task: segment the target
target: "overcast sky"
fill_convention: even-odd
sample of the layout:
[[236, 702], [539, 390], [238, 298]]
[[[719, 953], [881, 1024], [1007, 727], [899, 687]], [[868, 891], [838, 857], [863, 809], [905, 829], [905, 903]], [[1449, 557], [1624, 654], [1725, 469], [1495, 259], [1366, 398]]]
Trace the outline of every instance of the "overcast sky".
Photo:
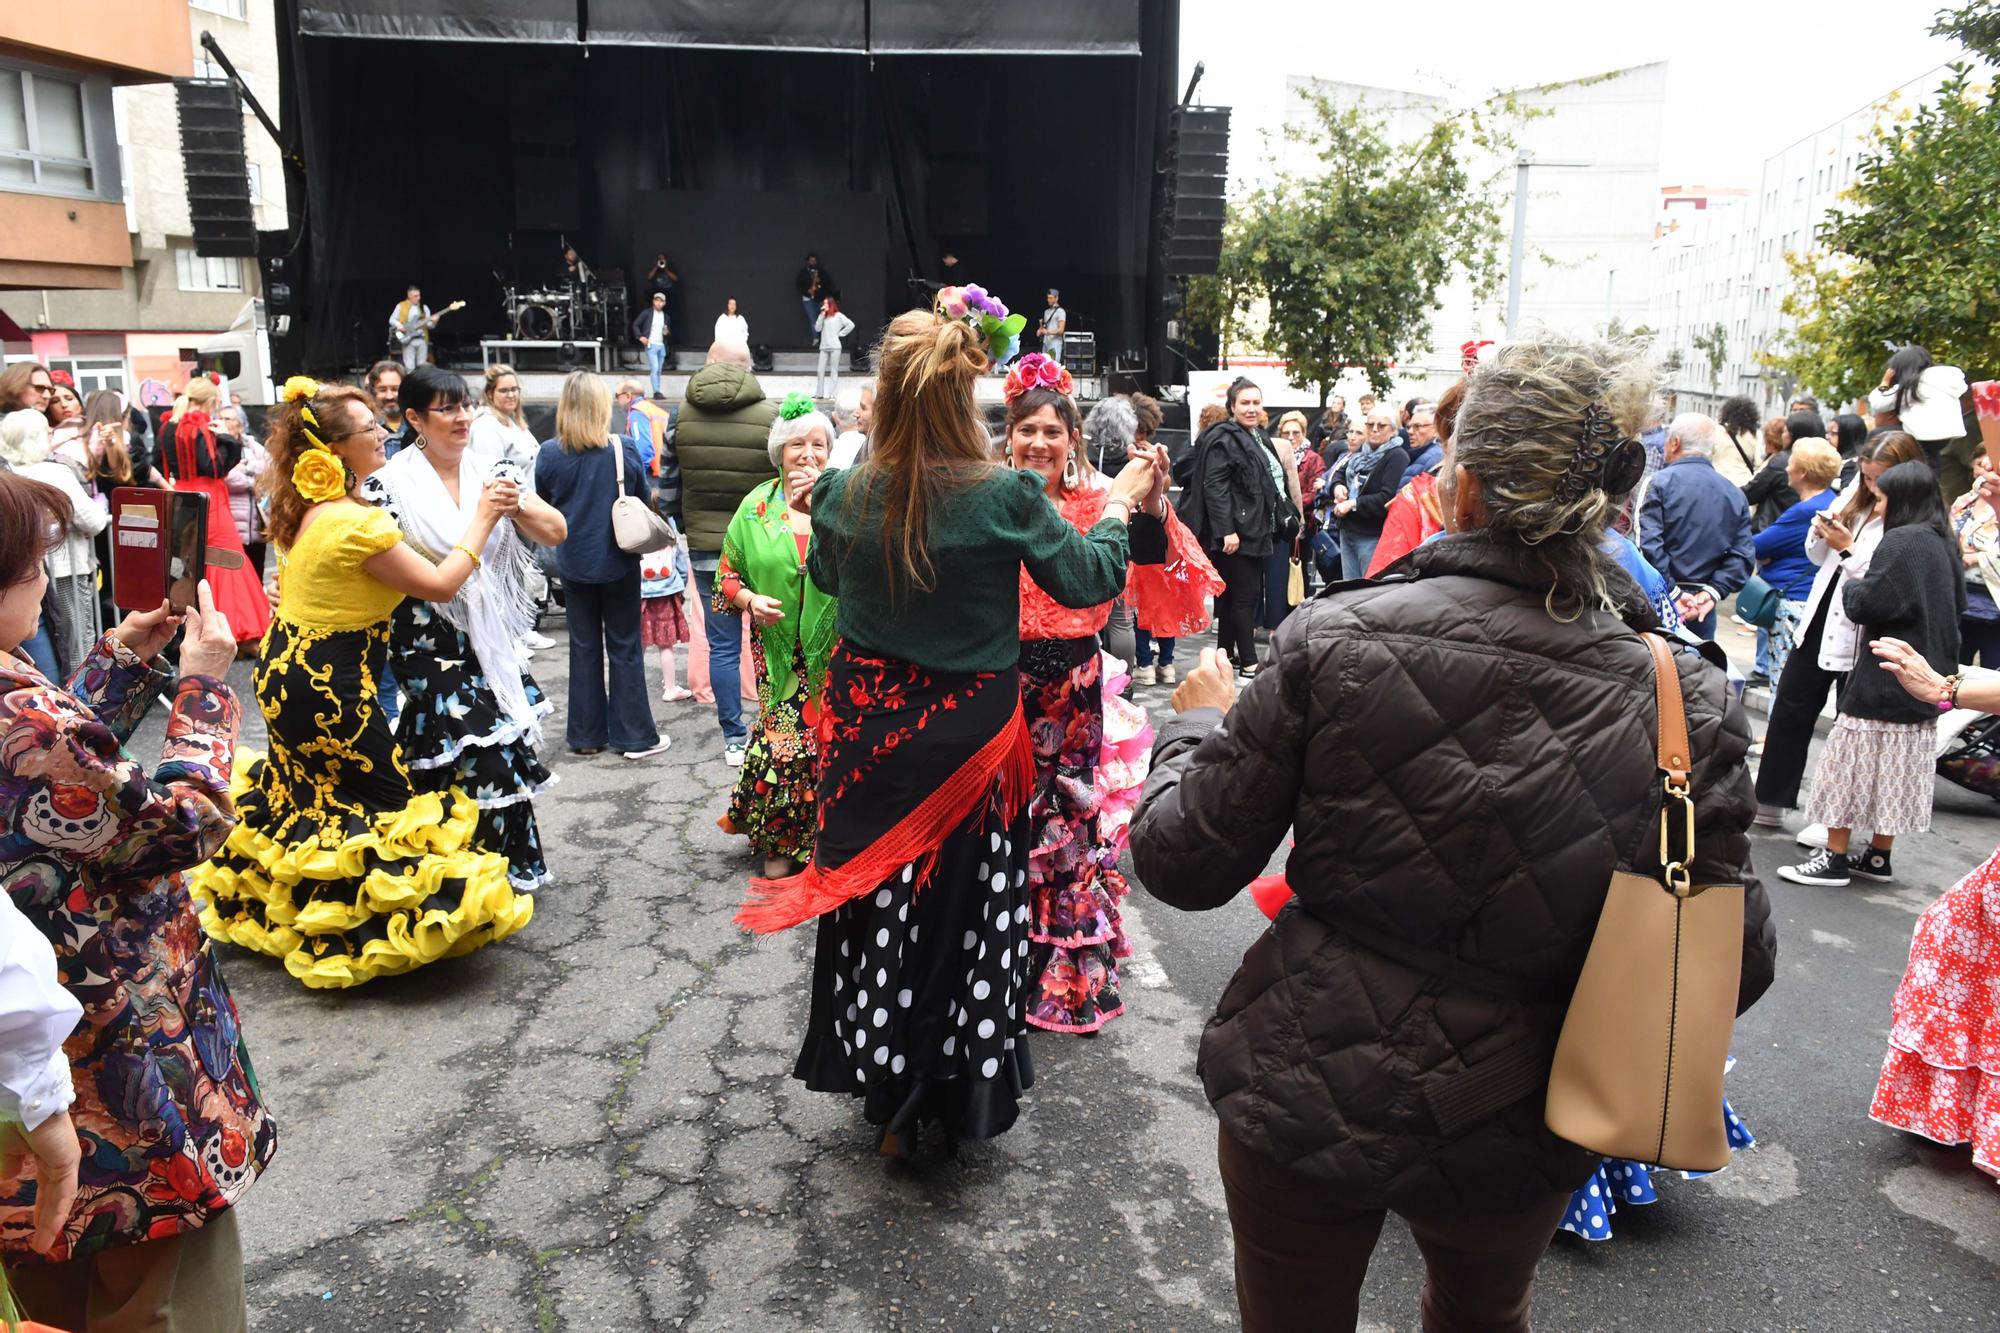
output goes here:
[[1602, 0], [1522, 0], [1474, 4], [1461, 0], [1182, 0], [1181, 86], [1201, 60], [1208, 68], [1196, 100], [1211, 104], [1273, 107], [1272, 88], [1292, 73], [1443, 92], [1467, 101], [1495, 88], [1538, 84], [1665, 59], [1670, 65], [1661, 183], [1755, 186], [1762, 161], [1791, 142], [1960, 54], [1959, 47], [1926, 31], [1944, 0], [1688, 0], [1652, 7], [1609, 6]]

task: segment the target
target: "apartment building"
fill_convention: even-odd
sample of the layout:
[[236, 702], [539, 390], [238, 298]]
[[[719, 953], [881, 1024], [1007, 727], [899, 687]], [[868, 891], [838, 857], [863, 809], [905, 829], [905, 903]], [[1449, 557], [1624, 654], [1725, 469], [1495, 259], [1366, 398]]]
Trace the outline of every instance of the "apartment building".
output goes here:
[[[276, 107], [278, 34], [272, 0], [64, 0], [61, 4], [0, 6], [0, 335], [8, 360], [30, 355], [72, 375], [83, 390], [113, 386], [154, 402], [186, 381], [198, 346], [253, 315], [259, 283], [253, 259], [200, 257], [194, 252], [172, 78], [222, 78], [224, 73], [198, 44], [203, 31], [211, 32], [257, 95]], [[285, 227], [287, 208], [279, 149], [247, 110], [245, 144], [258, 228]], [[66, 111], [73, 98], [82, 107], [80, 130]]]

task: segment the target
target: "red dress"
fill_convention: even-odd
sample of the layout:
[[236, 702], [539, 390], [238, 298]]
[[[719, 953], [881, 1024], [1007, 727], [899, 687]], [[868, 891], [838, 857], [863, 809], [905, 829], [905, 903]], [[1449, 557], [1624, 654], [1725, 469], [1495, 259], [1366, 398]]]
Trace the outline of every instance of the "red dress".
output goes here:
[[[208, 546], [246, 557], [245, 549], [235, 523], [223, 469], [207, 414], [193, 410], [162, 427], [162, 456], [175, 491], [207, 494]], [[260, 643], [268, 628], [272, 612], [259, 575], [245, 558], [233, 570], [210, 565], [207, 576], [217, 609], [227, 617], [239, 644]]]
[[1906, 972], [1894, 998], [1888, 1051], [1869, 1113], [1874, 1120], [1949, 1145], [1971, 1143], [1975, 1167], [2000, 1178], [2000, 851], [1927, 908], [1918, 920]]

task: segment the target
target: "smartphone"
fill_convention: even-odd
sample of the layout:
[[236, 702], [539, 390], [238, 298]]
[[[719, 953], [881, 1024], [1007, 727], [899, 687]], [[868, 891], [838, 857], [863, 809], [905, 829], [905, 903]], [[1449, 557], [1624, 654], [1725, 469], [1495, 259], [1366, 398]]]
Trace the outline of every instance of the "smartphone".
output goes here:
[[198, 583], [207, 576], [208, 495], [200, 492], [180, 492], [155, 488], [125, 487], [112, 491], [112, 584], [114, 605], [124, 610], [153, 610], [165, 599], [176, 614], [196, 604]]

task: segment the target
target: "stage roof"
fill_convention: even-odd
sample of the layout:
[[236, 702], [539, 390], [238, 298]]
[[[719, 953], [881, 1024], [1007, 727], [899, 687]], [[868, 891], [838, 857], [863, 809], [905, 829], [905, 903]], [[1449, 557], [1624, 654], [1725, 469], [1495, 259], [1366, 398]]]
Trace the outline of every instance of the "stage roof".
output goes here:
[[576, 0], [455, 0], [447, 13], [430, 0], [301, 0], [299, 29], [309, 36], [699, 47], [888, 55], [927, 54], [1138, 55], [1140, 50], [1140, 0], [772, 0], [750, 7], [737, 0], [589, 0], [587, 7]]

